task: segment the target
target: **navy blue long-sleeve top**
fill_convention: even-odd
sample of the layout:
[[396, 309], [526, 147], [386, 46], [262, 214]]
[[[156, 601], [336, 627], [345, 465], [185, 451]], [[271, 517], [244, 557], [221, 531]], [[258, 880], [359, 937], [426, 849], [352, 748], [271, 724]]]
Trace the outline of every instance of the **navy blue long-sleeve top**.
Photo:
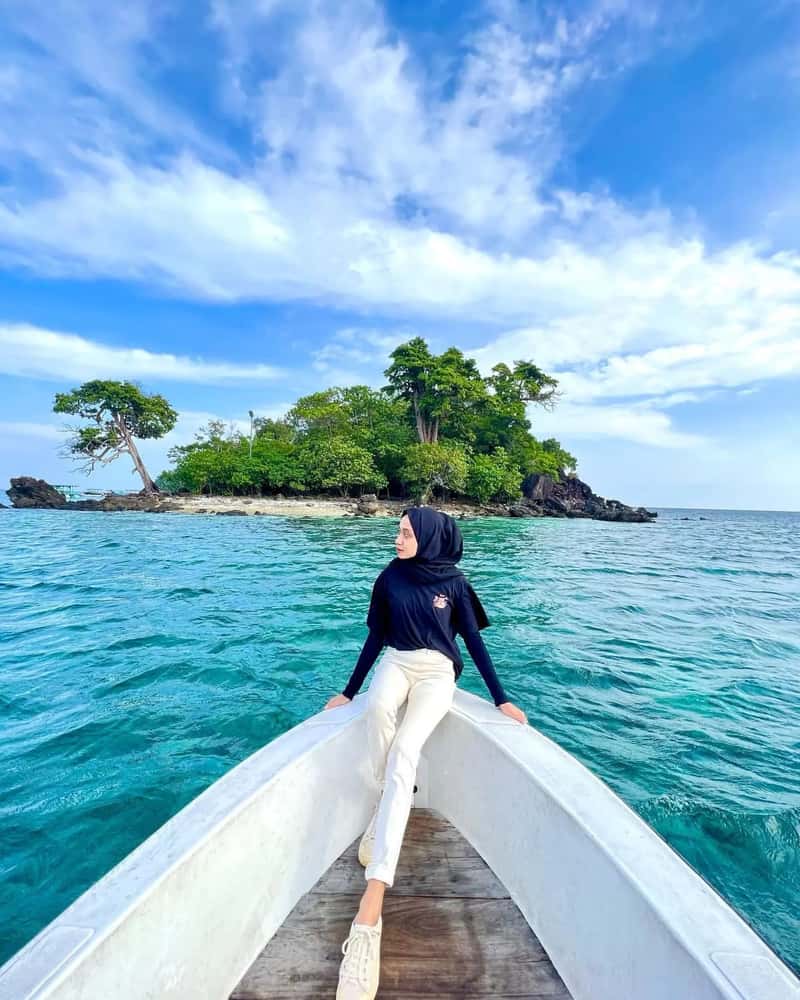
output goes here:
[[350, 699], [359, 691], [364, 679], [384, 646], [405, 650], [425, 648], [437, 649], [452, 661], [457, 681], [463, 670], [463, 660], [455, 639], [456, 634], [460, 634], [496, 705], [500, 705], [509, 700], [498, 678], [490, 656], [480, 635], [480, 629], [489, 623], [483, 614], [481, 624], [476, 613], [474, 592], [464, 575], [430, 583], [412, 582], [395, 564], [389, 564], [377, 577], [373, 586], [367, 621], [369, 633], [350, 678], [342, 693]]

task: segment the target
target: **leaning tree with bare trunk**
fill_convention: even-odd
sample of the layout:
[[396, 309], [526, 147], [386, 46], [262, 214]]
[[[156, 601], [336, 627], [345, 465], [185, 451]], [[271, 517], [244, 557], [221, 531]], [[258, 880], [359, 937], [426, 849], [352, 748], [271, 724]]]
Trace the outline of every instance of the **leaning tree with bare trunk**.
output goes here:
[[144, 485], [144, 493], [158, 492], [158, 488], [145, 467], [134, 439], [159, 439], [175, 426], [178, 414], [162, 395], [146, 395], [135, 383], [114, 381], [92, 380], [67, 393], [57, 393], [53, 408], [55, 412], [75, 415], [92, 422], [87, 426], [71, 428], [72, 436], [67, 447], [70, 454], [81, 461], [83, 470], [91, 473], [97, 463], [107, 464], [123, 454], [129, 454]]

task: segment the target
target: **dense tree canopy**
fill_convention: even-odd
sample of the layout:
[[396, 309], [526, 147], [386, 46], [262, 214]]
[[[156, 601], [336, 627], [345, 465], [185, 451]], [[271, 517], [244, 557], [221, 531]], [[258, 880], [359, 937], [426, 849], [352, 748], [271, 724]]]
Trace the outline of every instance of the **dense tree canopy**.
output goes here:
[[214, 420], [201, 430], [192, 444], [175, 448], [169, 454], [176, 467], [161, 474], [158, 481], [162, 489], [212, 493], [298, 493], [310, 490], [348, 494], [372, 491], [422, 499], [457, 495], [484, 501], [518, 498], [523, 478], [533, 472], [547, 473], [556, 479], [575, 470], [576, 460], [553, 439], [540, 441], [531, 434], [526, 409], [530, 404], [552, 407], [558, 398], [557, 381], [528, 360], [496, 365], [489, 377], [482, 377], [475, 362], [453, 346], [437, 356], [419, 336], [394, 349], [385, 374], [389, 384], [377, 390], [365, 385], [329, 388], [300, 398], [281, 420], [254, 418], [251, 437]]

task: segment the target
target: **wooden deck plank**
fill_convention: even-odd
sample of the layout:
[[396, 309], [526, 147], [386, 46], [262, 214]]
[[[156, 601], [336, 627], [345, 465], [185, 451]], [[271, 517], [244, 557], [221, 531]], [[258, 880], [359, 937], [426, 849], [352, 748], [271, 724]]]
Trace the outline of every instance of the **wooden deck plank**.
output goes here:
[[[394, 886], [387, 891], [384, 903], [379, 999], [416, 1000], [468, 998], [491, 1000], [570, 1000], [567, 991], [538, 940], [499, 881], [461, 835], [435, 811], [414, 808], [410, 816]], [[308, 1000], [335, 996], [341, 950], [365, 884], [363, 869], [357, 861], [357, 839], [309, 892], [303, 896], [232, 993], [232, 1000]], [[421, 892], [409, 892], [409, 884], [417, 886]]]
[[[508, 898], [508, 892], [478, 853], [458, 831], [440, 815], [432, 810], [413, 808], [407, 827], [391, 895], [467, 896]], [[324, 874], [312, 891], [318, 892], [362, 894], [366, 886], [364, 871], [357, 858], [358, 838]]]

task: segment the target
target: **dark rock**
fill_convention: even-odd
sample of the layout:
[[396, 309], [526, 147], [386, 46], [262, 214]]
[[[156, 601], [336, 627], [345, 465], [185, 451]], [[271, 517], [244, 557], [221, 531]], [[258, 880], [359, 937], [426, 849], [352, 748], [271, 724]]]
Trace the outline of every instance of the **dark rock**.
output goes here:
[[218, 511], [218, 516], [247, 516], [247, 512], [243, 510], [239, 509], [232, 509], [226, 510]]
[[558, 481], [545, 474], [530, 474], [522, 483], [523, 500], [509, 507], [508, 513], [512, 516], [538, 516], [521, 512], [531, 507], [537, 508], [539, 516], [574, 517], [588, 517], [601, 520], [637, 523], [652, 521], [658, 515], [642, 507], [632, 508], [615, 499], [608, 500], [593, 493], [590, 487], [576, 476], [563, 476]]
[[553, 494], [545, 499], [544, 504], [545, 507], [558, 514], [563, 514], [565, 515], [570, 512], [571, 508], [567, 501], [559, 498]]
[[479, 505], [479, 512], [484, 515], [501, 516], [507, 516], [509, 513], [509, 506], [507, 505], [495, 503], [487, 503]]
[[554, 483], [549, 476], [537, 474], [531, 474], [523, 481], [522, 486], [523, 496], [531, 500], [542, 501], [553, 495]]
[[519, 503], [509, 505], [508, 510], [509, 516], [519, 518], [540, 516], [534, 508], [526, 504]]
[[68, 506], [65, 496], [44, 480], [30, 477], [11, 478], [10, 487], [7, 491], [13, 506], [17, 508], [33, 508], [56, 509]]
[[358, 514], [370, 516], [377, 514], [380, 508], [379, 502], [375, 494], [364, 494], [358, 501], [356, 511]]

